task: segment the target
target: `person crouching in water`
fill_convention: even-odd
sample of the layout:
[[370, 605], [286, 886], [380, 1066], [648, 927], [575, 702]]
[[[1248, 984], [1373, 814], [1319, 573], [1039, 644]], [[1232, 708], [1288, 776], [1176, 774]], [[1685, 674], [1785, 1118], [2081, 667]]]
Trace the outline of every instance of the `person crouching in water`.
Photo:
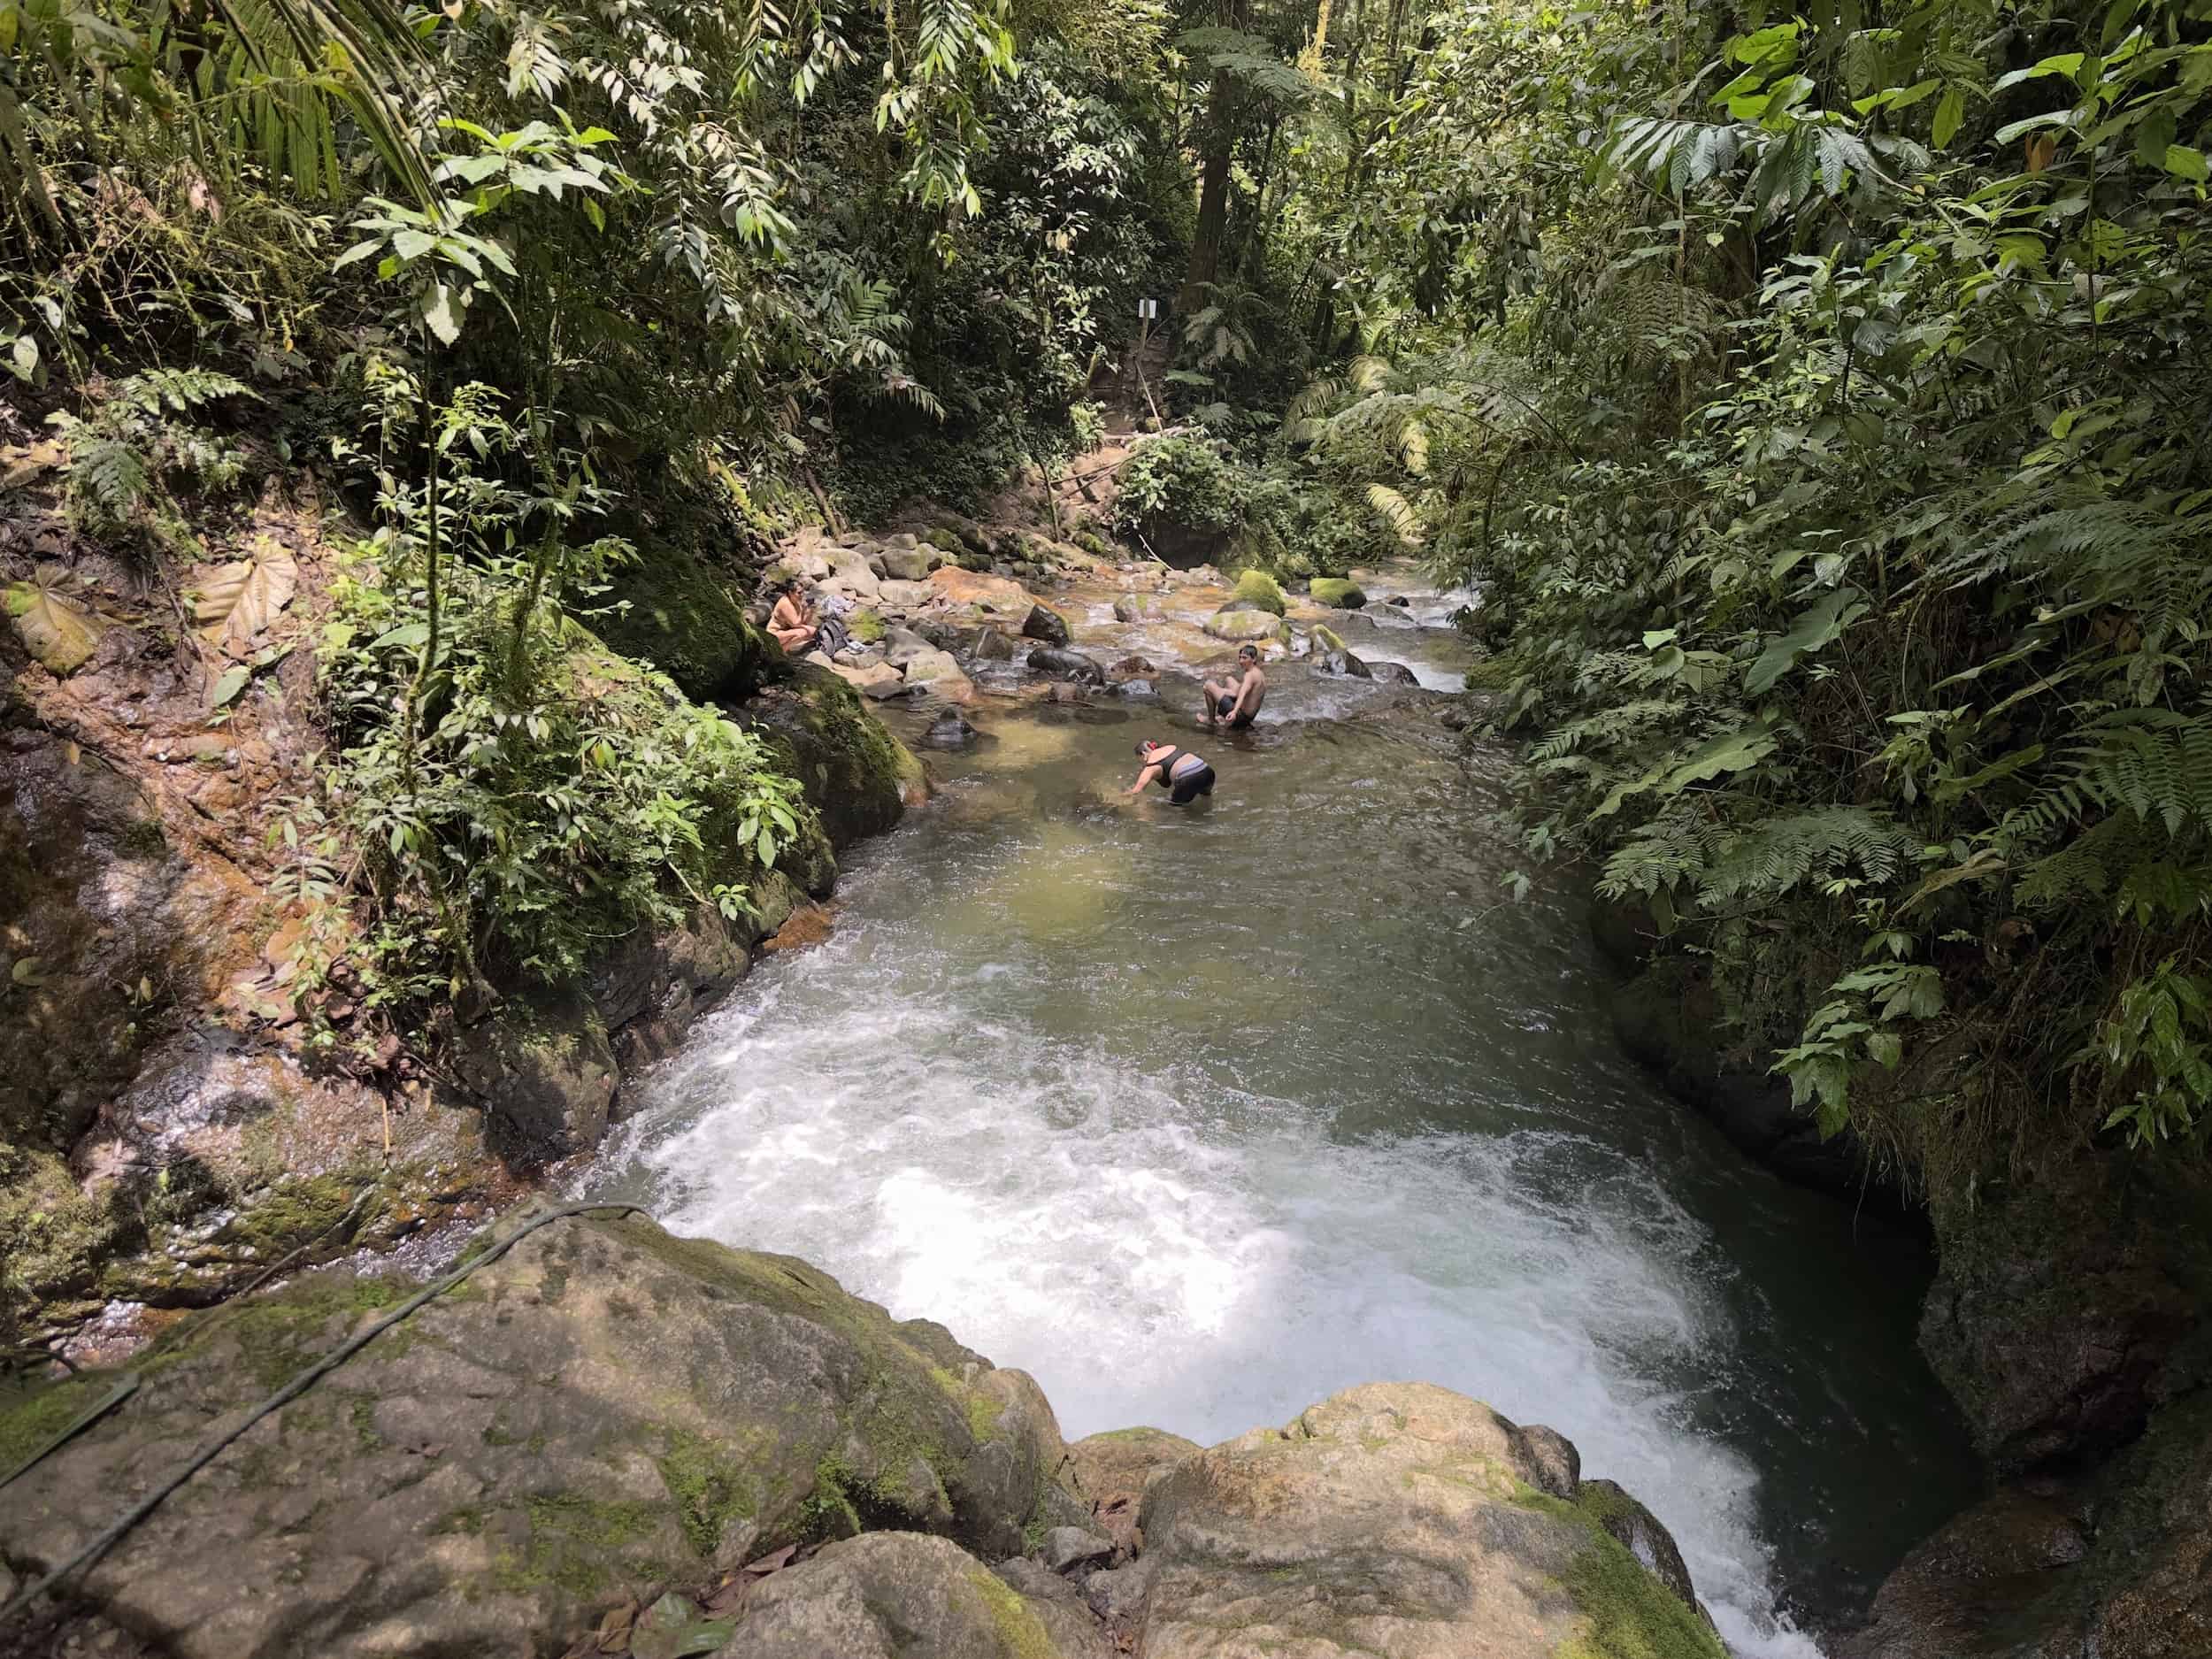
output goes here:
[[1204, 724], [1239, 731], [1250, 726], [1261, 708], [1266, 690], [1266, 680], [1259, 665], [1260, 652], [1256, 645], [1246, 643], [1238, 652], [1239, 679], [1233, 682], [1204, 681]]
[[1186, 805], [1201, 796], [1210, 796], [1217, 778], [1210, 765], [1198, 756], [1172, 745], [1143, 740], [1134, 749], [1144, 764], [1133, 785], [1125, 794], [1136, 795], [1155, 781], [1169, 790], [1172, 804]]
[[796, 656], [804, 652], [817, 640], [818, 627], [810, 608], [802, 601], [796, 580], [787, 580], [778, 584], [777, 597], [766, 629], [788, 655]]

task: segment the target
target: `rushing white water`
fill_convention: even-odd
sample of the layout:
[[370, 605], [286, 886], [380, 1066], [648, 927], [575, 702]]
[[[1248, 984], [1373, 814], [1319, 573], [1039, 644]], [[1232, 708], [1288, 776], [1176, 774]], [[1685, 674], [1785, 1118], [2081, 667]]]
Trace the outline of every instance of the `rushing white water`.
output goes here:
[[[1509, 927], [1473, 927], [1497, 874], [1470, 846], [1464, 779], [1432, 741], [1343, 719], [1390, 694], [1284, 671], [1254, 740], [1201, 739], [1224, 777], [1210, 810], [1109, 807], [1133, 734], [1172, 718], [1158, 706], [996, 720], [996, 748], [956, 762], [949, 795], [904, 831], [858, 855], [832, 941], [763, 968], [663, 1072], [593, 1189], [644, 1198], [674, 1229], [806, 1256], [901, 1316], [937, 1318], [975, 1348], [1039, 1378], [1070, 1436], [1148, 1422], [1207, 1443], [1292, 1416], [1336, 1389], [1368, 1379], [1428, 1379], [1571, 1436], [1588, 1473], [1617, 1479], [1669, 1525], [1729, 1645], [1755, 1659], [1811, 1659], [1820, 1649], [1782, 1615], [1778, 1539], [1798, 1566], [1851, 1555], [1849, 1600], [1886, 1546], [1858, 1535], [1919, 1526], [1863, 1466], [1873, 1450], [1929, 1433], [1906, 1320], [1889, 1320], [1883, 1292], [1827, 1282], [1859, 1266], [1838, 1211], [1758, 1176], [1589, 1038], [1585, 949], [1562, 913], [1521, 910]], [[1839, 1356], [1865, 1369], [1847, 1405], [1828, 1371]], [[1163, 682], [1166, 710], [1194, 698], [1186, 684]]]
[[641, 1152], [672, 1228], [806, 1256], [902, 1315], [941, 1317], [981, 1351], [1036, 1374], [1071, 1436], [1142, 1422], [1208, 1442], [1278, 1422], [1338, 1388], [1377, 1379], [1422, 1379], [1480, 1394], [1512, 1418], [1559, 1425], [1577, 1440], [1588, 1471], [1615, 1478], [1662, 1509], [1725, 1637], [1746, 1655], [1812, 1655], [1810, 1641], [1773, 1626], [1768, 1560], [1748, 1504], [1758, 1477], [1741, 1456], [1678, 1422], [1671, 1391], [1650, 1374], [1729, 1342], [1731, 1332], [1700, 1286], [1712, 1266], [1703, 1232], [1634, 1164], [1606, 1159], [1571, 1200], [1540, 1195], [1563, 1139], [1537, 1129], [1492, 1138], [1427, 1135], [1343, 1143], [1295, 1102], [1201, 1099], [1164, 1067], [1073, 1041], [1035, 1043], [1018, 1028], [949, 1025], [945, 1005], [910, 995], [887, 1001], [883, 960], [863, 929], [783, 969], [776, 985], [719, 1017], [662, 1089], [665, 1099], [714, 1103]]

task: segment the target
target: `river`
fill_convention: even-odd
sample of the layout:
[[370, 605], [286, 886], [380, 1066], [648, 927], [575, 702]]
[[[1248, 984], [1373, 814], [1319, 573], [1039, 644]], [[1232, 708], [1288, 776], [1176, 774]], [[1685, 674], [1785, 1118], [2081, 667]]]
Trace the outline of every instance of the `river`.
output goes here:
[[[1522, 861], [1492, 817], [1506, 800], [1502, 752], [1462, 756], [1420, 694], [1314, 675], [1295, 663], [1278, 669], [1262, 725], [1228, 739], [1192, 731], [1188, 680], [1164, 673], [1165, 700], [1039, 707], [987, 699], [970, 711], [986, 741], [933, 760], [941, 797], [848, 860], [834, 935], [818, 948], [767, 961], [657, 1074], [589, 1191], [641, 1199], [673, 1229], [805, 1256], [901, 1317], [927, 1317], [1043, 1384], [1069, 1436], [1148, 1423], [1210, 1444], [1366, 1379], [1428, 1379], [1571, 1436], [1588, 1473], [1618, 1479], [1670, 1525], [1729, 1645], [1755, 1659], [1808, 1659], [1819, 1627], [1857, 1614], [1895, 1558], [1973, 1494], [1962, 1434], [1912, 1345], [1926, 1264], [1917, 1240], [1755, 1168], [1639, 1072], [1612, 1040], [1578, 896], [1563, 886], [1504, 903], [1499, 878]], [[1346, 632], [1356, 651], [1410, 664], [1428, 685], [1456, 684], [1462, 648], [1435, 595]], [[1146, 734], [1188, 742], [1217, 764], [1220, 787], [1198, 810], [1118, 799]], [[1187, 636], [1120, 626], [1096, 603], [1078, 643], [1102, 655], [1187, 651]]]

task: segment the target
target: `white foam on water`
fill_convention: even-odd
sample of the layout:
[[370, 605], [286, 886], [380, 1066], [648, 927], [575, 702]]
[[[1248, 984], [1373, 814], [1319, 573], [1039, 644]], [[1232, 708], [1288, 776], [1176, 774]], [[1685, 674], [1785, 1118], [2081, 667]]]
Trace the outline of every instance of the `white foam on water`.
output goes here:
[[1548, 1423], [1577, 1441], [1587, 1473], [1616, 1478], [1655, 1509], [1676, 1536], [1726, 1640], [1754, 1659], [1817, 1659], [1812, 1641], [1775, 1624], [1768, 1551], [1755, 1532], [1755, 1470], [1726, 1446], [1690, 1428], [1676, 1382], [1724, 1368], [1734, 1334], [1710, 1286], [1727, 1268], [1649, 1171], [1617, 1151], [1554, 1131], [1344, 1140], [1301, 1103], [1235, 1094], [1143, 1045], [1056, 1041], [961, 1006], [1002, 964], [956, 967], [910, 930], [860, 925], [757, 981], [703, 1027], [630, 1133], [629, 1178], [649, 1177], [662, 1218], [677, 1231], [804, 1256], [900, 1316], [937, 1318], [981, 1351], [1039, 1378], [1070, 1436], [1148, 1423], [1207, 1443], [1293, 1417], [1305, 1406], [1358, 1381], [1424, 1379], [1480, 1396], [1515, 1420]]

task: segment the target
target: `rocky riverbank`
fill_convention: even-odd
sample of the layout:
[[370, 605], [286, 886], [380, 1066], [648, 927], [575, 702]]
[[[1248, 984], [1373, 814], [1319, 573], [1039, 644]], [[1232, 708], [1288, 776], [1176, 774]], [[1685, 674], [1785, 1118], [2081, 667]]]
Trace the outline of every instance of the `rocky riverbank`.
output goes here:
[[[1368, 1385], [1206, 1450], [1150, 1429], [1063, 1443], [1050, 1405], [1024, 1372], [996, 1369], [936, 1324], [895, 1320], [801, 1262], [672, 1237], [642, 1217], [571, 1217], [545, 1225], [260, 1419], [78, 1579], [65, 1601], [0, 1634], [0, 1651], [232, 1659], [238, 1653], [722, 1655], [733, 1659], [1077, 1659], [1388, 1655], [1394, 1659], [1723, 1659], [1671, 1539], [1632, 1495], [1582, 1474], [1573, 1445], [1548, 1429], [1510, 1424], [1475, 1401], [1419, 1384]], [[0, 1596], [68, 1560], [106, 1523], [278, 1387], [386, 1316], [412, 1284], [336, 1267], [194, 1318], [139, 1361], [140, 1391], [21, 1478], [0, 1517]], [[107, 1377], [82, 1377], [0, 1412], [0, 1465], [12, 1466], [110, 1389]]]
[[1839, 1659], [2175, 1659], [2212, 1653], [2212, 1595], [2202, 1587], [2212, 1559], [2212, 1184], [2191, 1161], [2085, 1148], [2062, 1166], [2021, 1172], [1963, 1201], [1925, 1208], [1908, 1171], [1870, 1166], [1865, 1147], [1849, 1133], [1826, 1141], [1750, 1052], [1722, 1047], [1717, 1003], [1694, 957], [1651, 953], [1649, 930], [1615, 907], [1597, 907], [1593, 931], [1625, 978], [1615, 994], [1615, 1025], [1624, 1045], [1751, 1157], [1803, 1185], [1924, 1217], [1933, 1233], [1938, 1263], [1921, 1317], [1920, 1349], [1962, 1411], [1990, 1473], [1993, 1493], [1914, 1549], [1881, 1589], [1867, 1627], [1838, 1638]]

